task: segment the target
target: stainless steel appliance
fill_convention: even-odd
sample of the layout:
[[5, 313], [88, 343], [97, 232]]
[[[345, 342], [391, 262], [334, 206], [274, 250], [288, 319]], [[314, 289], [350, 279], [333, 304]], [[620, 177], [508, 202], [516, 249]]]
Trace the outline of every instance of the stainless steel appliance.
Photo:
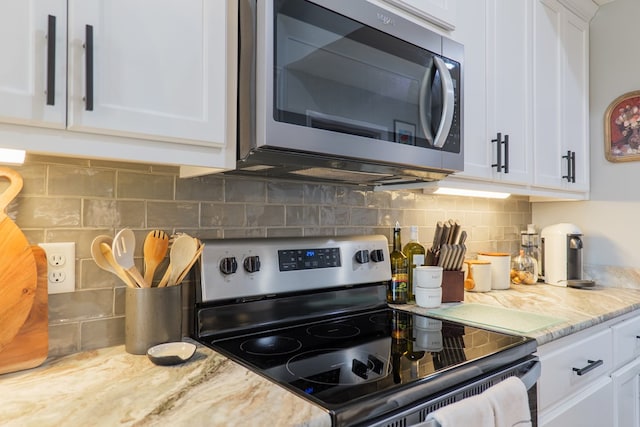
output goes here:
[[543, 249], [543, 271], [545, 282], [553, 285], [562, 286], [567, 286], [573, 281], [582, 281], [583, 277], [582, 256], [583, 243], [582, 238], [582, 233], [579, 227], [573, 224], [565, 223], [560, 223], [543, 228], [541, 232], [542, 245]]
[[534, 423], [536, 419], [536, 383], [541, 368], [535, 356], [536, 343], [533, 339], [499, 333], [389, 308], [386, 303], [386, 288], [390, 275], [388, 243], [384, 236], [206, 240], [202, 259], [194, 313], [194, 338], [326, 410], [334, 425], [407, 426], [422, 423], [429, 412], [482, 391], [507, 377], [517, 375], [527, 384]]
[[364, 0], [240, 0], [239, 100], [239, 140], [237, 172], [281, 177], [366, 184], [378, 184], [436, 180], [463, 169], [462, 110], [463, 95], [462, 80], [463, 46], [371, 2]]

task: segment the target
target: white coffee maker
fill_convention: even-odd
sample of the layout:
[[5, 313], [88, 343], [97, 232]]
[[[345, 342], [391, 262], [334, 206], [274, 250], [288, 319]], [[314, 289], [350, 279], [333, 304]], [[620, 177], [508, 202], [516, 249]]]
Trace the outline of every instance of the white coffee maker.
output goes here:
[[567, 223], [560, 223], [542, 228], [541, 235], [543, 258], [542, 272], [545, 282], [552, 285], [561, 286], [567, 286], [569, 281], [582, 280], [583, 275], [582, 252], [583, 247], [582, 232], [576, 225]]

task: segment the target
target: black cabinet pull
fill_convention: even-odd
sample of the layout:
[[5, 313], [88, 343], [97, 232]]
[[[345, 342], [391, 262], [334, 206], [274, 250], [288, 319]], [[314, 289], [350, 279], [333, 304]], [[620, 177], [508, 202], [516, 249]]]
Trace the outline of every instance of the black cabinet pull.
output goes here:
[[510, 135], [506, 134], [503, 142], [504, 146], [504, 163], [503, 167], [504, 173], [508, 174], [509, 172], [509, 136]]
[[55, 105], [55, 71], [56, 49], [56, 17], [52, 15], [48, 15], [47, 44], [47, 63], [46, 67], [47, 71], [46, 96], [46, 105]]
[[575, 151], [572, 151], [571, 154], [571, 182], [574, 183], [575, 183], [576, 178], [576, 174], [575, 170], [576, 168], [576, 164], [575, 155], [576, 155]]
[[502, 154], [501, 145], [502, 133], [497, 133], [497, 135], [496, 139], [492, 139], [491, 141], [492, 143], [496, 143], [496, 163], [492, 164], [491, 167], [496, 167], [496, 168], [499, 173], [502, 168], [502, 159], [501, 152]]
[[574, 177], [575, 169], [574, 161], [575, 157], [575, 153], [571, 151], [567, 151], [566, 155], [562, 156], [562, 158], [567, 160], [567, 175], [563, 175], [562, 177], [563, 179], [567, 179], [568, 182], [575, 182], [575, 175]]
[[599, 360], [595, 361], [591, 360], [587, 360], [588, 364], [588, 365], [582, 368], [572, 368], [573, 371], [579, 376], [581, 376], [585, 374], [603, 364], [603, 360]]
[[89, 25], [85, 25], [85, 50], [86, 48], [85, 57], [86, 87], [85, 106], [85, 111], [93, 111], [93, 41], [93, 26]]

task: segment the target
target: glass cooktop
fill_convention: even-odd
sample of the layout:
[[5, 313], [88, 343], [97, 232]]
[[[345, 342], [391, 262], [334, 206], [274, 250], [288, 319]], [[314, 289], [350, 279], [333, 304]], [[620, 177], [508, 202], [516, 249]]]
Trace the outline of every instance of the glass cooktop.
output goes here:
[[252, 370], [313, 401], [330, 410], [334, 410], [356, 402], [374, 402], [377, 398], [389, 401], [388, 396], [412, 387], [421, 388], [421, 394], [439, 392], [446, 388], [486, 373], [527, 356], [535, 351], [535, 341], [529, 338], [494, 332], [449, 321], [437, 319], [387, 308], [281, 328], [276, 328], [233, 337], [203, 342]]

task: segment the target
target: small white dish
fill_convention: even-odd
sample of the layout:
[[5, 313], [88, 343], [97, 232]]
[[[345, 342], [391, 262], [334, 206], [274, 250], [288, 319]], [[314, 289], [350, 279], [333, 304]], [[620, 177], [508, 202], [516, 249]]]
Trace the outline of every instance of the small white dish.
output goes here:
[[167, 343], [156, 345], [147, 350], [147, 356], [154, 364], [166, 366], [169, 365], [174, 365], [186, 362], [188, 360], [195, 354], [196, 349], [196, 345], [186, 342], [171, 342]]

